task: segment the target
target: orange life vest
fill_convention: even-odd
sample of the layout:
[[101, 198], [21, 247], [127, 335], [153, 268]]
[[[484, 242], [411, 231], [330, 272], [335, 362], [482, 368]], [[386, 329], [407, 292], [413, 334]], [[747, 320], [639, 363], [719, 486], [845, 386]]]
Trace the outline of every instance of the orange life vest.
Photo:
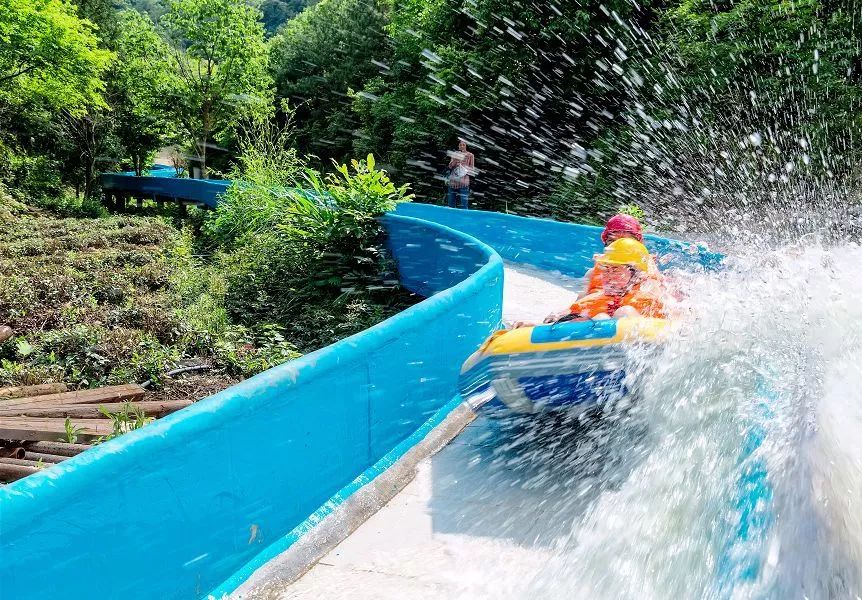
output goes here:
[[[587, 286], [586, 295], [592, 294], [596, 292], [601, 292], [603, 286], [602, 284], [600, 270], [594, 266]], [[650, 257], [647, 268], [647, 277], [661, 280], [661, 275], [654, 256], [650, 254]]]
[[654, 284], [647, 287], [654, 287], [655, 282], [648, 279], [636, 285], [627, 293], [623, 296], [612, 296], [604, 293], [601, 289], [582, 298], [570, 306], [570, 312], [587, 318], [592, 318], [603, 313], [613, 317], [616, 310], [623, 306], [629, 306], [637, 310], [642, 317], [666, 318], [664, 304], [658, 294], [658, 290], [646, 290], [642, 288], [643, 284]]

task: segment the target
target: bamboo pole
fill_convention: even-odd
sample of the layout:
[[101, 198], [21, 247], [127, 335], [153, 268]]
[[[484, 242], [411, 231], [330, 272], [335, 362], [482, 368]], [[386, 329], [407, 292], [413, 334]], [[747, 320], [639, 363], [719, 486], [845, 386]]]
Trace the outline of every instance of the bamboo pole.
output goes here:
[[[102, 403], [100, 404], [93, 404], [18, 406], [5, 409], [0, 403], [0, 417], [15, 416], [41, 417], [104, 418], [101, 408], [112, 414], [120, 413], [126, 409], [126, 403]], [[145, 415], [159, 418], [193, 404], [189, 400], [162, 401], [128, 402], [129, 411], [136, 408], [142, 411]]]
[[[39, 441], [55, 441], [64, 439], [67, 434], [66, 419], [60, 418], [2, 417], [0, 419], [0, 439]], [[82, 419], [73, 419], [71, 424], [75, 427], [77, 439], [86, 442], [93, 441], [113, 433], [113, 427], [110, 421], [104, 418], [96, 419]]]
[[11, 465], [15, 465], [28, 467], [32, 467], [38, 469], [45, 468], [39, 464], [38, 461], [24, 459], [6, 458], [0, 458], [0, 464]]
[[59, 463], [70, 458], [69, 456], [60, 456], [52, 454], [48, 454], [37, 452], [26, 451], [26, 455], [21, 458], [32, 461], [39, 461], [40, 459], [45, 463], [54, 464]]
[[19, 446], [13, 447], [4, 447], [0, 448], [0, 458], [12, 458], [23, 459], [26, 452], [24, 448]]
[[20, 407], [29, 407], [53, 405], [101, 404], [124, 401], [134, 401], [143, 399], [146, 392], [144, 388], [136, 384], [128, 384], [108, 387], [51, 394], [46, 394], [33, 397], [25, 397], [6, 400], [0, 404], [0, 410], [11, 410]]

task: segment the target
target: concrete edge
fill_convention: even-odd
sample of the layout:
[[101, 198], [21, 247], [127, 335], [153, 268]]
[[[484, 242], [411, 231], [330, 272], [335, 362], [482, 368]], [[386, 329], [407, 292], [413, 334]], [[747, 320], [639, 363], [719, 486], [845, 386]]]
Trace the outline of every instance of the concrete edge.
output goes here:
[[416, 477], [418, 463], [441, 450], [475, 419], [477, 414], [464, 402], [459, 405], [421, 441], [413, 447], [376, 478], [355, 492], [310, 531], [288, 549], [261, 567], [228, 597], [232, 600], [276, 600], [289, 586], [300, 578], [319, 561], [389, 502]]

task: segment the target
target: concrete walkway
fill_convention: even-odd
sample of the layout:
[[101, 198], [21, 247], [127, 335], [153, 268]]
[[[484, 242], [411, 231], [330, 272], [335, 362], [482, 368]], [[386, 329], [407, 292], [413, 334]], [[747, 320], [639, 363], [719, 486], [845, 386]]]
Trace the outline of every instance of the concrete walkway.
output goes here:
[[511, 566], [498, 560], [504, 556], [509, 560], [534, 562], [534, 568], [546, 560], [548, 551], [536, 548], [534, 543], [540, 534], [536, 516], [541, 499], [520, 487], [511, 485], [511, 477], [498, 477], [497, 485], [489, 486], [487, 479], [491, 461], [483, 460], [483, 445], [488, 444], [491, 436], [486, 422], [478, 420], [436, 455], [420, 464], [416, 478], [381, 510], [324, 558], [300, 580], [275, 597], [298, 599], [380, 599], [485, 597], [470, 592], [480, 592], [490, 580], [504, 580]]

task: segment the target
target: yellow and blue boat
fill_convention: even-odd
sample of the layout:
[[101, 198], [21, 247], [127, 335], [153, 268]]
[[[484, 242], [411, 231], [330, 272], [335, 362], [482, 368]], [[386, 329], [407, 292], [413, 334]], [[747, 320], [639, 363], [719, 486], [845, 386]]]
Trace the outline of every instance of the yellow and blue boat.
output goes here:
[[658, 346], [667, 333], [670, 322], [662, 319], [643, 318], [617, 319], [563, 322], [494, 332], [463, 365], [459, 384], [461, 395], [476, 409], [492, 414], [524, 413], [528, 414], [559, 410], [585, 411], [618, 402], [628, 394], [627, 373], [636, 361], [633, 357], [636, 348], [650, 350]]

